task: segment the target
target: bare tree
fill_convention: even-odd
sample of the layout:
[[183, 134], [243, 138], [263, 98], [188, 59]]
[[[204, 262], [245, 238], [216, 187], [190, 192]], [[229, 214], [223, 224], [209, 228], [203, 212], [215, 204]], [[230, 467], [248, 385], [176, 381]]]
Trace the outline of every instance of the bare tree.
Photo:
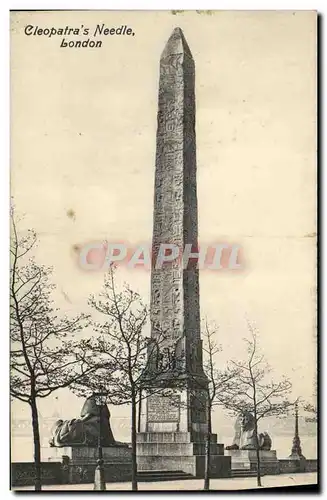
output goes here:
[[310, 422], [317, 423], [318, 419], [318, 414], [317, 393], [317, 379], [315, 378], [314, 384], [314, 388], [313, 399], [314, 403], [311, 403], [307, 402], [303, 404], [303, 409], [310, 414], [310, 416], [306, 416], [305, 419], [306, 422]]
[[[204, 414], [206, 418], [207, 430], [205, 436], [205, 462], [204, 485], [204, 490], [210, 490], [211, 465], [212, 431], [212, 414], [216, 406], [222, 406], [227, 394], [229, 394], [234, 386], [234, 379], [238, 371], [237, 369], [229, 367], [223, 368], [218, 368], [219, 362], [219, 355], [222, 350], [222, 346], [217, 343], [215, 339], [218, 332], [218, 326], [204, 318], [202, 322], [202, 332], [201, 336], [203, 340], [203, 369], [205, 376], [205, 380], [199, 384], [198, 379], [190, 374], [192, 382], [190, 392], [190, 399], [188, 404], [192, 407], [195, 405], [200, 412]], [[204, 393], [206, 397], [201, 397]]]
[[222, 347], [215, 340], [218, 331], [218, 327], [214, 325], [210, 326], [206, 318], [204, 325], [202, 336], [204, 342], [203, 346], [204, 360], [203, 366], [205, 374], [208, 380], [207, 391], [207, 424], [208, 426], [206, 440], [206, 456], [205, 467], [204, 490], [210, 490], [211, 441], [212, 431], [212, 413], [215, 406], [222, 406], [221, 400], [224, 398], [224, 394], [229, 394], [234, 384], [235, 377], [238, 371], [237, 369], [233, 368], [219, 369], [217, 355], [222, 351]]
[[290, 402], [287, 397], [291, 389], [291, 383], [286, 377], [277, 382], [270, 379], [271, 369], [260, 350], [258, 343], [258, 332], [255, 326], [249, 321], [247, 321], [250, 339], [244, 339], [247, 346], [247, 359], [243, 361], [230, 361], [231, 369], [236, 369], [236, 375], [231, 386], [225, 392], [221, 394], [221, 403], [228, 409], [237, 414], [247, 411], [253, 414], [254, 420], [255, 445], [257, 461], [257, 482], [258, 486], [262, 486], [261, 482], [260, 457], [260, 444], [258, 438], [258, 423], [263, 417], [274, 416], [280, 417], [286, 414], [294, 402]]
[[142, 301], [140, 295], [125, 284], [121, 292], [117, 288], [115, 282], [115, 269], [111, 266], [104, 279], [104, 285], [98, 297], [91, 296], [89, 304], [103, 318], [102, 322], [93, 322], [94, 329], [98, 336], [83, 340], [77, 348], [82, 350], [81, 355], [92, 369], [92, 373], [80, 379], [73, 389], [78, 395], [86, 395], [101, 388], [107, 395], [108, 402], [114, 405], [120, 405], [127, 404], [131, 405], [131, 435], [132, 457], [132, 489], [137, 491], [137, 462], [136, 451], [137, 411], [141, 400], [149, 396], [149, 390], [155, 392], [159, 390], [154, 384], [158, 373], [152, 369], [152, 363], [158, 351], [158, 343], [146, 336], [144, 331], [148, 318], [148, 308]]
[[31, 230], [23, 237], [18, 236], [13, 210], [11, 216], [12, 227], [10, 251], [11, 255], [10, 298], [11, 377], [10, 384], [11, 397], [28, 404], [31, 409], [34, 450], [35, 474], [35, 490], [41, 490], [41, 468], [40, 435], [37, 402], [37, 398], [45, 398], [57, 389], [66, 387], [88, 369], [71, 351], [71, 342], [67, 336], [77, 332], [83, 327], [85, 318], [82, 314], [72, 319], [65, 317], [59, 317], [59, 311], [55, 308], [50, 296], [54, 286], [50, 282], [51, 269], [36, 263], [31, 253], [37, 241], [35, 232]]

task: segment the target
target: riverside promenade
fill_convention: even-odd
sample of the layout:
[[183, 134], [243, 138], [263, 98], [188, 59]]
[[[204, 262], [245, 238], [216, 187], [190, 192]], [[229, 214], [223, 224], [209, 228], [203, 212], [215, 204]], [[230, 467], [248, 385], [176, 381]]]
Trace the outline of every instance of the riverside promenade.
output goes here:
[[[262, 481], [263, 487], [258, 489], [297, 486], [304, 485], [317, 485], [317, 473], [298, 473], [296, 474], [282, 474], [262, 477]], [[188, 479], [190, 480], [175, 481], [139, 482], [138, 487], [139, 491], [196, 491], [203, 490], [203, 479]], [[220, 490], [218, 491], [256, 489], [256, 477], [246, 477], [244, 478], [212, 479], [210, 482], [210, 490]], [[88, 491], [93, 490], [93, 484], [77, 484], [75, 485], [51, 485], [42, 487], [44, 491]], [[131, 491], [131, 482], [122, 482], [120, 483], [107, 483], [106, 487], [108, 491]], [[33, 487], [18, 487], [13, 490], [18, 491], [33, 490]]]

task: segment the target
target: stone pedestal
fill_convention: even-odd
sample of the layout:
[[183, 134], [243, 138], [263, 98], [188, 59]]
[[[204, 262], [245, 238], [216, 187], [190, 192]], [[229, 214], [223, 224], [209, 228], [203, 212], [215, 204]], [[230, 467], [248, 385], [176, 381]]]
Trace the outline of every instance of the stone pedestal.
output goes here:
[[[193, 393], [186, 387], [168, 397], [157, 394], [150, 395], [145, 401], [145, 405], [141, 421], [141, 431], [137, 435], [137, 466], [139, 471], [159, 470], [182, 471], [197, 477], [204, 477], [205, 463], [206, 435], [207, 429], [206, 418], [202, 403], [198, 409], [195, 401], [191, 400]], [[217, 434], [211, 434], [211, 477], [230, 477], [231, 458], [224, 456], [224, 445], [217, 443]], [[197, 400], [201, 398], [201, 390]]]
[[[204, 477], [205, 465], [205, 435], [202, 433], [190, 432], [146, 432], [137, 434], [137, 462], [139, 471], [148, 470], [163, 470], [182, 471], [197, 477]], [[224, 445], [217, 443], [217, 434], [211, 435], [211, 477], [230, 477], [231, 460], [230, 457], [224, 456]]]
[[[64, 482], [71, 484], [82, 483], [93, 483], [95, 478], [95, 473], [98, 457], [98, 449], [89, 447], [63, 447], [61, 448], [50, 448], [48, 461], [62, 462], [62, 466], [65, 478]], [[104, 476], [105, 482], [131, 481], [131, 448], [118, 446], [111, 447], [102, 447], [104, 466]]]
[[[203, 405], [197, 406], [195, 401], [190, 401], [194, 392], [186, 388], [169, 397], [158, 394], [151, 395], [146, 399], [141, 421], [142, 432], [137, 434], [137, 463], [139, 471], [161, 470], [182, 471], [197, 477], [204, 477], [205, 465], [206, 434], [207, 430], [206, 418], [203, 410]], [[211, 434], [211, 477], [230, 477], [231, 459], [224, 456], [224, 445], [217, 443], [217, 434]], [[201, 393], [196, 400], [199, 401]]]
[[288, 460], [294, 464], [297, 472], [305, 472], [306, 468], [306, 458], [301, 454], [296, 453], [292, 453], [288, 458]]
[[[232, 470], [240, 469], [244, 470], [253, 471], [257, 470], [257, 457], [256, 450], [226, 450], [225, 454], [231, 458], [231, 466]], [[268, 450], [262, 450], [259, 452], [260, 456], [260, 465], [261, 471], [265, 474], [279, 474], [279, 463], [277, 457], [276, 451], [274, 450], [266, 451]]]
[[[63, 447], [59, 448], [50, 448], [53, 458], [59, 459], [63, 456], [69, 457], [70, 462], [77, 463], [97, 463], [98, 457], [98, 449], [94, 447]], [[119, 446], [113, 446], [111, 447], [103, 447], [102, 450], [103, 455], [103, 459], [105, 463], [110, 463], [123, 462], [127, 461], [131, 462], [131, 448], [127, 447]]]

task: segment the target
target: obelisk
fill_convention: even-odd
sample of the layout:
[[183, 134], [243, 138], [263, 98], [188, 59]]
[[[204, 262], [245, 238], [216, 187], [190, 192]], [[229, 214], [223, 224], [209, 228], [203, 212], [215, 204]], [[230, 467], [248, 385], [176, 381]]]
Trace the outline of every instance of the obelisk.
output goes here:
[[[198, 246], [198, 224], [196, 178], [195, 94], [195, 71], [193, 58], [181, 29], [176, 27], [169, 39], [160, 59], [160, 71], [157, 128], [154, 210], [152, 251], [153, 261], [151, 280], [151, 321], [153, 338], [160, 336], [165, 338], [164, 342], [160, 341], [161, 351], [168, 359], [162, 360], [167, 364], [176, 353], [179, 358], [183, 357], [183, 369], [186, 374], [192, 374], [192, 379], [198, 375], [203, 375], [202, 364], [202, 352], [200, 335], [199, 290], [199, 277], [195, 259], [189, 261], [187, 268], [183, 269], [182, 253], [188, 244], [189, 251], [197, 252]], [[159, 249], [161, 244], [172, 244], [179, 249], [179, 258], [171, 263], [165, 263], [158, 270], [156, 265]]]
[[[198, 228], [196, 172], [195, 95], [195, 64], [181, 28], [175, 28], [164, 49], [160, 59], [159, 97], [158, 102], [153, 232], [151, 286], [151, 337], [158, 341], [159, 351], [153, 362], [165, 378], [166, 387], [174, 388], [173, 396], [167, 397], [157, 393], [149, 395], [145, 401], [145, 409], [141, 418], [142, 427], [137, 439], [137, 458], [139, 470], [179, 470], [199, 476], [204, 472], [205, 437], [207, 430], [206, 402], [206, 389], [207, 379], [204, 374], [202, 363], [202, 347], [200, 334], [199, 289], [199, 273], [196, 259], [190, 261], [186, 267], [182, 257], [157, 267], [161, 244], [172, 245], [178, 248], [181, 257], [186, 248], [195, 254], [198, 248]], [[223, 446], [217, 444], [217, 436], [212, 434], [212, 459], [223, 475], [228, 475], [230, 459], [223, 457]]]

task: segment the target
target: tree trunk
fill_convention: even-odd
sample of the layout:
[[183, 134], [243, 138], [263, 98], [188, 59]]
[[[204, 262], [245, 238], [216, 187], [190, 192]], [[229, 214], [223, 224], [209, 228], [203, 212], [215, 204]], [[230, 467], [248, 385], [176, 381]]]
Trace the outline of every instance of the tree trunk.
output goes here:
[[209, 404], [208, 411], [208, 426], [205, 445], [205, 469], [204, 486], [204, 490], [208, 491], [209, 489], [210, 491], [210, 470], [211, 448], [211, 438], [212, 430], [211, 411], [211, 407]]
[[138, 432], [141, 432], [141, 422], [142, 404], [142, 391], [140, 388], [139, 395], [138, 413]]
[[132, 398], [132, 427], [131, 431], [132, 451], [132, 488], [133, 492], [138, 490], [137, 477], [137, 467], [136, 444], [136, 431], [137, 417], [136, 419], [137, 407], [136, 399], [135, 394]]
[[33, 443], [34, 441], [34, 454], [35, 476], [35, 491], [41, 491], [42, 487], [41, 480], [41, 458], [40, 439], [39, 426], [38, 413], [36, 399], [32, 395], [30, 403], [32, 415]]
[[256, 447], [257, 467], [257, 486], [260, 487], [262, 486], [261, 479], [261, 473], [260, 454], [259, 442], [258, 433], [258, 429], [256, 413], [255, 411], [255, 439]]

